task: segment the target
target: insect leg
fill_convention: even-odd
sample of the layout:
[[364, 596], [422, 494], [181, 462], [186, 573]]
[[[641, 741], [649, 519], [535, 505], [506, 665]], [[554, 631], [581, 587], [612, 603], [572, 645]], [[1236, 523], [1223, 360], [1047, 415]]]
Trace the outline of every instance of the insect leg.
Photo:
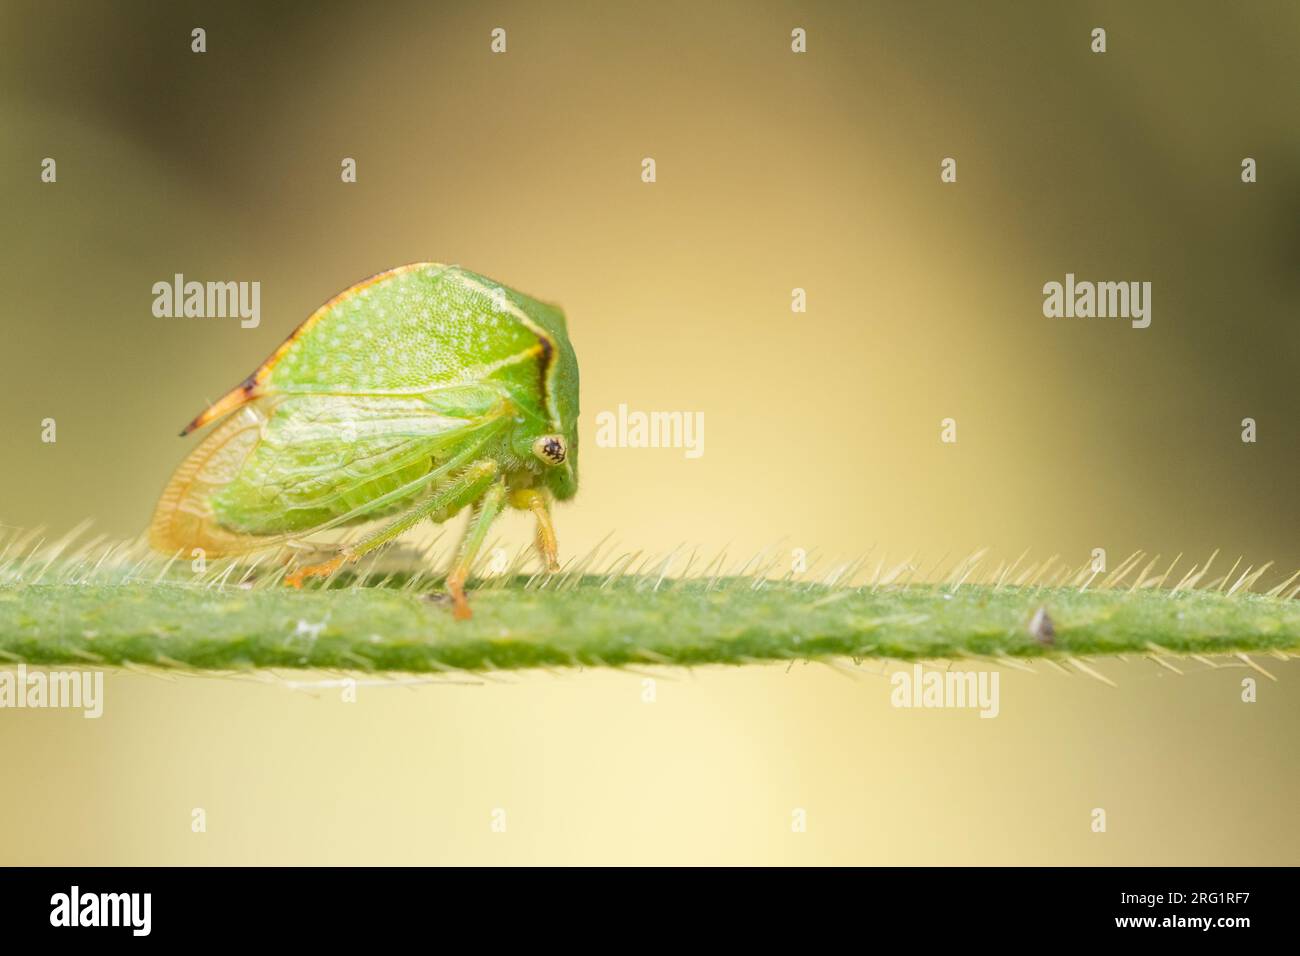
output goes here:
[[531, 511], [536, 519], [535, 548], [545, 563], [548, 571], [552, 573], [559, 571], [557, 539], [549, 508], [549, 496], [544, 492], [534, 488], [516, 490], [511, 497], [511, 504], [518, 509]]
[[472, 615], [465, 596], [464, 587], [491, 525], [499, 515], [505, 502], [506, 494], [504, 482], [497, 482], [484, 494], [476, 507], [461, 543], [457, 559], [447, 579], [447, 587], [453, 599], [453, 614], [458, 619], [469, 619]]
[[304, 578], [330, 575], [347, 561], [355, 559], [389, 542], [411, 528], [430, 515], [441, 511], [452, 513], [480, 496], [495, 481], [499, 468], [495, 461], [485, 460], [470, 465], [461, 474], [439, 486], [427, 497], [390, 523], [356, 544], [342, 548], [334, 558], [326, 562], [297, 569], [284, 580], [293, 587], [300, 587]]

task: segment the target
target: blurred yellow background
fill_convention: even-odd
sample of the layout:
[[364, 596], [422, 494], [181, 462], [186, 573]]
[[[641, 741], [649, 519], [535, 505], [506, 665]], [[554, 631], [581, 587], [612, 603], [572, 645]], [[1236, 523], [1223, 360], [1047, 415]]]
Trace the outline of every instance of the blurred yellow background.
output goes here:
[[[0, 244], [8, 279], [0, 307], [0, 428], [5, 456], [0, 523], [65, 530], [87, 516], [110, 535], [138, 533], [170, 471], [193, 444], [175, 432], [209, 401], [246, 376], [315, 306], [368, 274], [416, 259], [459, 263], [566, 309], [583, 376], [582, 492], [556, 515], [565, 554], [585, 552], [611, 531], [623, 547], [662, 553], [682, 543], [740, 561], [764, 547], [953, 561], [978, 547], [1081, 564], [1100, 546], [1114, 564], [1134, 550], [1300, 567], [1297, 407], [1300, 7], [1281, 3], [777, 3], [45, 4], [0, 2]], [[891, 709], [887, 680], [806, 666], [659, 673], [657, 701], [642, 703], [642, 674], [521, 675], [481, 686], [362, 687], [356, 704], [251, 682], [110, 675], [102, 720], [55, 712], [0, 712], [2, 863], [371, 862], [1300, 863], [1297, 667], [1273, 661], [1257, 705], [1239, 702], [1241, 667], [1172, 675], [1143, 660], [1099, 664], [1120, 688], [1055, 673], [1003, 671], [1000, 718]], [[1151, 328], [1120, 320], [1044, 318], [1042, 286], [1072, 272], [1082, 279], [1153, 282]], [[705, 454], [595, 446], [594, 416], [618, 407], [705, 413]], [[261, 322], [154, 317], [152, 285], [173, 277], [261, 282]], [[503, 528], [508, 543], [527, 542], [529, 523], [516, 515]], [[1109, 832], [1091, 833], [1089, 812], [1107, 807]], [[207, 809], [208, 833], [191, 833], [191, 808]], [[940, 183], [942, 158], [958, 160], [958, 182]], [[1242, 158], [1258, 160], [1259, 182], [1241, 183]], [[1089, 52], [1092, 28], [1107, 29], [1107, 53]], [[1242, 418], [1257, 419], [1258, 443], [1240, 441]], [[507, 29], [507, 53], [490, 52], [492, 28]], [[792, 28], [806, 29], [808, 53], [790, 52]], [[357, 183], [340, 182], [342, 158], [356, 158]], [[792, 809], [808, 811], [808, 833], [791, 833]], [[42, 158], [57, 160], [57, 183], [40, 182]], [[938, 441], [946, 417], [957, 420], [957, 444]], [[206, 29], [207, 53], [191, 53], [192, 28]], [[807, 290], [807, 313], [791, 313], [793, 288]], [[57, 420], [57, 443], [40, 441], [44, 418]], [[655, 158], [657, 182], [641, 182], [643, 158]], [[505, 834], [489, 828], [496, 808], [509, 815]]]

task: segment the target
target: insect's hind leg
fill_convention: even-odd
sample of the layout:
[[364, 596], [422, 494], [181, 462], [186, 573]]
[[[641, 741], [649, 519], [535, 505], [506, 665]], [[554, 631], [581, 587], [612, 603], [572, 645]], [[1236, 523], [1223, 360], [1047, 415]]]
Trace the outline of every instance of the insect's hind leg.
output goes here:
[[330, 576], [347, 561], [355, 559], [388, 543], [431, 515], [441, 512], [451, 514], [473, 501], [494, 485], [499, 469], [495, 461], [483, 460], [470, 465], [459, 475], [436, 487], [430, 495], [402, 514], [389, 524], [356, 544], [344, 547], [329, 561], [299, 568], [285, 578], [286, 583], [296, 588], [301, 587], [304, 578]]
[[464, 587], [492, 524], [501, 513], [506, 497], [505, 482], [498, 481], [489, 488], [478, 503], [467, 527], [459, 549], [457, 559], [448, 576], [446, 584], [453, 600], [453, 614], [458, 619], [464, 620], [472, 616], [465, 594]]

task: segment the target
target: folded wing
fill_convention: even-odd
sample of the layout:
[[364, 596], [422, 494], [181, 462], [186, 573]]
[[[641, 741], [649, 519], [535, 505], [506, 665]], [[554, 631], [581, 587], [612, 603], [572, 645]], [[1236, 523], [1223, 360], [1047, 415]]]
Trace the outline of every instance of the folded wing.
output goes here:
[[184, 460], [169, 482], [157, 506], [150, 530], [150, 544], [164, 553], [202, 548], [209, 557], [243, 553], [337, 526], [369, 520], [403, 507], [426, 490], [423, 478], [467, 445], [486, 441], [505, 420], [506, 406], [498, 391], [484, 387], [462, 386], [421, 395], [394, 396], [321, 394], [273, 395], [255, 398], [226, 419]]

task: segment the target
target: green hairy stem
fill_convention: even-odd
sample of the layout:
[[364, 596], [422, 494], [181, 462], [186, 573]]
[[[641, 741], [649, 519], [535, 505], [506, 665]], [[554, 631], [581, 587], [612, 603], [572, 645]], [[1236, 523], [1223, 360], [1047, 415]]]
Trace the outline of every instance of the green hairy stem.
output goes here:
[[456, 622], [436, 592], [400, 587], [337, 587], [299, 592], [286, 588], [211, 588], [170, 584], [42, 585], [0, 588], [0, 660], [7, 663], [133, 665], [210, 670], [301, 668], [385, 672], [477, 671], [534, 667], [727, 664], [833, 658], [1074, 657], [1103, 654], [1192, 655], [1272, 651], [1282, 654], [1300, 649], [1300, 602], [1256, 594], [1198, 590], [1091, 590], [984, 585], [829, 588], [743, 578], [663, 580], [648, 575], [616, 578], [584, 577], [557, 589], [527, 585], [529, 578], [517, 577], [471, 593], [474, 619]]
[[142, 541], [107, 543], [100, 537], [77, 544], [82, 527], [49, 544], [37, 530], [0, 538], [0, 664], [137, 666], [206, 672], [278, 668], [407, 673], [599, 666], [738, 664], [852, 658], [915, 660], [969, 657], [1064, 660], [1091, 674], [1081, 657], [1138, 653], [1168, 664], [1176, 656], [1264, 653], [1283, 658], [1300, 651], [1300, 573], [1257, 592], [1268, 566], [1242, 568], [1240, 560], [1223, 575], [1208, 579], [1215, 556], [1175, 578], [1179, 558], [1162, 571], [1138, 552], [1107, 573], [1022, 560], [983, 569], [983, 551], [959, 561], [940, 583], [911, 583], [917, 565], [858, 560], [814, 576], [810, 571], [771, 576], [780, 559], [761, 554], [728, 575], [721, 556], [692, 576], [693, 556], [677, 576], [669, 576], [678, 554], [635, 564], [640, 553], [598, 559], [604, 543], [555, 574], [521, 572], [535, 557], [529, 549], [471, 590], [472, 621], [454, 620], [430, 550], [391, 549], [299, 592], [283, 583], [292, 563], [284, 555], [206, 563], [154, 556]]

